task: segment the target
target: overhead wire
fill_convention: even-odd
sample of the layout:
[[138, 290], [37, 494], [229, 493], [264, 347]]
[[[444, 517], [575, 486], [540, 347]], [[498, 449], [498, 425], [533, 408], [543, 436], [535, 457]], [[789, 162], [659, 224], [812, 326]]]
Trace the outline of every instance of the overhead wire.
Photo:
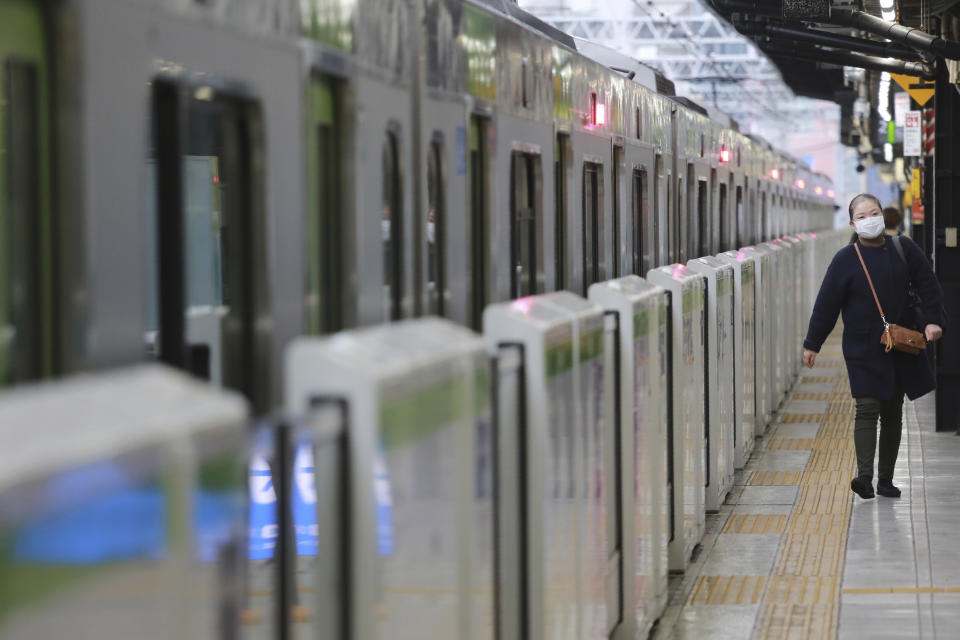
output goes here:
[[[683, 27], [675, 22], [662, 11], [655, 7], [652, 0], [647, 0], [646, 4], [659, 14], [659, 18], [665, 22], [673, 31], [671, 35], [679, 35], [684, 48], [695, 57], [708, 64], [721, 76], [730, 82], [740, 84], [742, 91], [748, 96], [753, 99], [753, 103], [765, 111], [769, 115], [775, 118], [783, 118], [785, 114], [767, 104], [755, 93], [742, 83], [750, 78], [738, 78], [732, 74], [721, 64], [710, 58], [712, 52], [702, 53], [700, 46], [687, 32]], [[640, 2], [643, 0], [634, 0], [634, 5], [653, 21], [658, 19]], [[692, 82], [698, 79], [693, 77]]]

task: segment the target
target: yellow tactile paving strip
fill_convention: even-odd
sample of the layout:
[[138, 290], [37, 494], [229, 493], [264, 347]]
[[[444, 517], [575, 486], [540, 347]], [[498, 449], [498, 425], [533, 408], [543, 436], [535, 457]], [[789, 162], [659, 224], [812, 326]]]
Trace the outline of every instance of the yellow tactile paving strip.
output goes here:
[[786, 528], [788, 516], [781, 514], [747, 514], [731, 516], [721, 533], [727, 534], [782, 534]]
[[[777, 639], [782, 640], [834, 639], [837, 631], [843, 564], [852, 503], [849, 482], [856, 462], [851, 435], [855, 406], [849, 395], [849, 383], [845, 375], [835, 376], [802, 375], [801, 382], [835, 384], [832, 393], [799, 393], [792, 396], [798, 400], [825, 400], [829, 403], [825, 413], [785, 413], [780, 418], [781, 423], [816, 423], [821, 425], [815, 439], [773, 437], [768, 448], [812, 451], [804, 472], [753, 472], [748, 484], [799, 484], [797, 496], [787, 522], [771, 576], [763, 581], [763, 594], [754, 634], [755, 640]], [[842, 360], [838, 360], [840, 333], [835, 331], [821, 353], [834, 357], [818, 360], [818, 366], [843, 368]]]
[[767, 447], [768, 450], [812, 450], [814, 443], [814, 438], [772, 438]]

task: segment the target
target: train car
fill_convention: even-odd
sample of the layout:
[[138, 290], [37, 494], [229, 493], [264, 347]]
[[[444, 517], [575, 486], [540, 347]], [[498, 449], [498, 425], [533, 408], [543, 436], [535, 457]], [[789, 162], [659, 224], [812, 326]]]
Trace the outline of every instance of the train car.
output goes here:
[[[66, 374], [156, 360], [245, 395], [257, 417], [278, 408], [287, 386], [282, 356], [293, 339], [427, 315], [441, 316], [479, 332], [485, 307], [563, 289], [585, 297], [591, 285], [789, 236], [779, 245], [792, 252], [792, 237], [831, 226], [834, 197], [829, 179], [739, 130], [730, 117], [675, 94], [672, 83], [639, 61], [559, 32], [505, 0], [272, 0], [266, 3], [96, 0], [0, 0], [0, 144], [0, 349], [0, 388]], [[770, 312], [755, 322], [765, 356], [756, 358], [755, 380], [778, 380], [776, 390], [758, 386], [758, 420], [768, 420], [792, 374], [784, 345], [793, 344]], [[758, 261], [757, 308], [776, 306], [781, 272]], [[793, 262], [820, 276], [831, 242], [799, 237], [814, 248]], [[666, 598], [654, 593], [638, 626], [649, 626]], [[661, 362], [668, 363], [665, 319], [657, 328]], [[798, 292], [797, 305], [809, 307], [811, 295]]]

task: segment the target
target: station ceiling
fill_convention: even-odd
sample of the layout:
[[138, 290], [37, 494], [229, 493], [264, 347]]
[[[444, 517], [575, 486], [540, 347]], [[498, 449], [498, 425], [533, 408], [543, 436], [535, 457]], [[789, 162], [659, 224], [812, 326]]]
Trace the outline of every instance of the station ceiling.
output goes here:
[[[939, 59], [960, 59], [960, 0], [798, 0], [708, 0], [711, 8], [765, 52], [779, 69], [785, 82], [797, 95], [832, 101], [840, 104], [843, 120], [852, 118], [854, 102], [860, 97], [876, 108], [878, 78], [883, 71], [931, 78]], [[848, 135], [841, 142], [857, 145], [855, 136]], [[845, 68], [864, 70], [861, 72], [844, 72]], [[952, 61], [956, 73], [960, 71], [960, 65]]]

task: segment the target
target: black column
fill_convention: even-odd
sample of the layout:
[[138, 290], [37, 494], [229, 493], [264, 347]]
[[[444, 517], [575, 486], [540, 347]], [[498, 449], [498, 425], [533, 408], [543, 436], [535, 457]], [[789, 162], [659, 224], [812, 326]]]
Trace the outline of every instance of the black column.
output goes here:
[[[934, 188], [935, 202], [932, 224], [933, 228], [934, 267], [944, 292], [944, 304], [951, 321], [944, 331], [944, 337], [936, 346], [935, 358], [937, 385], [936, 417], [938, 431], [960, 430], [960, 326], [960, 249], [956, 245], [956, 235], [960, 222], [960, 95], [950, 82], [944, 61], [940, 58], [937, 65], [935, 104], [935, 131]], [[952, 231], [953, 246], [947, 246], [948, 231]]]

